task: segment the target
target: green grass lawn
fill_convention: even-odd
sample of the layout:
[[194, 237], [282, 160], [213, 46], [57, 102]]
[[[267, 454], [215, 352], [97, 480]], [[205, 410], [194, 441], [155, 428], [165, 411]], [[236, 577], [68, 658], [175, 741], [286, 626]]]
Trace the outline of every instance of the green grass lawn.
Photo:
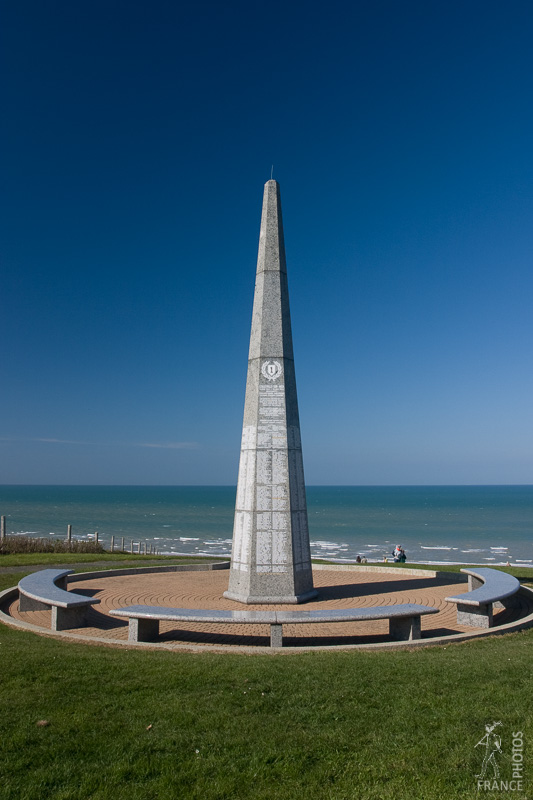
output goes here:
[[[229, 558], [188, 556], [162, 556], [138, 554], [105, 552], [101, 554], [65, 553], [28, 553], [8, 555], [0, 555], [0, 567], [39, 565], [45, 567], [52, 564], [79, 564], [84, 563], [97, 565], [101, 562], [126, 562], [127, 566], [133, 565], [138, 566], [142, 564], [167, 565], [180, 563], [225, 561]], [[117, 563], [117, 569], [124, 564]]]
[[[532, 631], [442, 647], [392, 652], [324, 652], [266, 656], [149, 652], [69, 644], [0, 626], [0, 798], [23, 800], [102, 800], [168, 800], [175, 798], [281, 800], [366, 800], [447, 800], [451, 798], [509, 797], [518, 800], [533, 797], [533, 684], [531, 676]], [[475, 779], [484, 754], [475, 746], [485, 733], [484, 724], [501, 719], [502, 755], [498, 757], [503, 780], [511, 779], [512, 731], [523, 731], [525, 748], [524, 791], [478, 792]], [[0, 589], [17, 583], [20, 575], [1, 575]]]

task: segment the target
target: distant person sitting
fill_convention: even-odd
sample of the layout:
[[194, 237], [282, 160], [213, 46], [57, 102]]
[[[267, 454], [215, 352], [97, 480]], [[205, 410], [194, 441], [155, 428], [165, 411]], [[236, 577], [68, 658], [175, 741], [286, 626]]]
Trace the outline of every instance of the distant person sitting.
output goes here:
[[406, 555], [404, 549], [398, 544], [392, 554], [393, 555], [393, 559], [395, 563], [404, 563], [406, 560]]
[[357, 555], [356, 559], [356, 563], [361, 563], [361, 559], [360, 555]]

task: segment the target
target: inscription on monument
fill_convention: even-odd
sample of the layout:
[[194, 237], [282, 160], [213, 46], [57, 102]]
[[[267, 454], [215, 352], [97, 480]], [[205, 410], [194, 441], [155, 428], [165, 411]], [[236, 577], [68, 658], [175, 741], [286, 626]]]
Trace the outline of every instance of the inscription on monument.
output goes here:
[[282, 449], [287, 447], [287, 432], [285, 422], [285, 387], [283, 383], [275, 384], [259, 384], [259, 401], [257, 435], [257, 448], [277, 448]]

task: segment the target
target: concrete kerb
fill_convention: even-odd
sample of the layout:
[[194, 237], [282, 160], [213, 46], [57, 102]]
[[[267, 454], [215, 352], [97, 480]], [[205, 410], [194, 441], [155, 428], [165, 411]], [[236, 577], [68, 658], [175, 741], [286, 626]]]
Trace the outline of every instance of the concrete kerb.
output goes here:
[[114, 569], [82, 572], [70, 575], [68, 579], [68, 584], [78, 581], [85, 580], [88, 578], [99, 578], [113, 576], [137, 575], [141, 574], [171, 572], [190, 571], [208, 571], [226, 569], [230, 569], [230, 561], [222, 561], [194, 564], [182, 564], [165, 566], [147, 567], [135, 567]]
[[[264, 646], [246, 646], [202, 645], [170, 643], [136, 643], [99, 637], [92, 637], [66, 632], [54, 632], [49, 629], [15, 619], [1, 610], [5, 603], [13, 601], [18, 595], [18, 587], [12, 587], [0, 593], [0, 621], [10, 627], [65, 641], [130, 649], [159, 650], [176, 652], [213, 653], [235, 653], [277, 656], [319, 651], [349, 651], [354, 650], [383, 651], [418, 648], [461, 643], [469, 640], [513, 633], [533, 627], [533, 613], [516, 621], [488, 629], [418, 640], [409, 641], [338, 645], [323, 645], [275, 648]], [[185, 567], [216, 569], [227, 568], [227, 562], [217, 562], [217, 566], [209, 565], [179, 565], [180, 570], [173, 569], [168, 567], [138, 568], [144, 572], [179, 571]], [[139, 571], [134, 568], [130, 570], [113, 570], [79, 573], [75, 576], [79, 580], [116, 574], [135, 574]], [[451, 574], [427, 570], [408, 570], [418, 575], [430, 573], [432, 577]], [[533, 603], [533, 589], [521, 585], [518, 593], [527, 596]], [[369, 571], [367, 565], [339, 565], [343, 568], [350, 567], [362, 571]], [[314, 569], [329, 568], [330, 565], [313, 565]], [[388, 572], [399, 572], [395, 568], [391, 567]], [[380, 568], [370, 567], [370, 571], [376, 571]], [[338, 565], [332, 565], [335, 570]], [[402, 568], [402, 573], [407, 571]]]

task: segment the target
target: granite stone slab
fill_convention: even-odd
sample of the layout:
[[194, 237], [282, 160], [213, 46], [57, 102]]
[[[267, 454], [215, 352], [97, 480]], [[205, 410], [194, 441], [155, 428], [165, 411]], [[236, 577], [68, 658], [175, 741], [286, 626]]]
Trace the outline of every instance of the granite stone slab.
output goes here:
[[64, 570], [44, 569], [26, 576], [18, 584], [21, 610], [34, 610], [38, 608], [54, 606], [66, 609], [101, 603], [99, 599], [92, 598], [66, 591], [66, 583], [67, 577], [73, 570]]
[[134, 605], [119, 609], [113, 610], [109, 613], [114, 616], [125, 617], [135, 617], [141, 619], [155, 619], [184, 622], [258, 624], [268, 624], [276, 622], [276, 611], [217, 610], [211, 610], [176, 608], [152, 606]]
[[447, 602], [461, 603], [463, 605], [477, 606], [491, 604], [511, 596], [519, 590], [520, 582], [513, 576], [495, 569], [487, 568], [465, 568], [460, 570], [478, 583], [470, 583], [472, 591], [446, 598]]
[[26, 576], [18, 583], [19, 597], [19, 610], [23, 612], [36, 610], [51, 609], [51, 629], [56, 632], [85, 626], [87, 619], [86, 615], [89, 607], [100, 603], [100, 599], [88, 597], [66, 590], [67, 577], [73, 570], [44, 569]]
[[493, 624], [493, 605], [501, 606], [500, 601], [510, 602], [508, 599], [517, 593], [520, 587], [519, 581], [513, 576], [495, 569], [487, 568], [465, 568], [460, 571], [468, 575], [469, 592], [446, 598], [446, 602], [457, 603], [457, 624], [473, 627], [491, 628]]
[[403, 605], [364, 608], [331, 610], [265, 611], [190, 609], [137, 605], [111, 610], [110, 615], [129, 619], [128, 640], [134, 642], [144, 641], [148, 642], [157, 640], [159, 633], [159, 622], [164, 621], [212, 623], [259, 624], [269, 624], [271, 647], [282, 647], [283, 639], [283, 624], [324, 623], [385, 619], [389, 618], [389, 631], [392, 639], [408, 641], [421, 638], [421, 615], [438, 613], [438, 609], [418, 604], [401, 604]]
[[389, 618], [397, 618], [428, 614], [438, 613], [438, 609], [424, 605], [414, 604], [403, 604], [395, 606], [388, 606], [330, 610], [312, 610], [276, 611], [276, 622], [281, 623], [304, 623], [339, 622], [373, 620]]
[[193, 609], [138, 605], [129, 606], [119, 609], [113, 609], [109, 613], [114, 616], [130, 618], [159, 619], [187, 622], [254, 624], [296, 624], [372, 620], [438, 613], [438, 609], [420, 604], [400, 604], [395, 606], [389, 606], [327, 610], [306, 610], [284, 611], [274, 610], [270, 611]]

